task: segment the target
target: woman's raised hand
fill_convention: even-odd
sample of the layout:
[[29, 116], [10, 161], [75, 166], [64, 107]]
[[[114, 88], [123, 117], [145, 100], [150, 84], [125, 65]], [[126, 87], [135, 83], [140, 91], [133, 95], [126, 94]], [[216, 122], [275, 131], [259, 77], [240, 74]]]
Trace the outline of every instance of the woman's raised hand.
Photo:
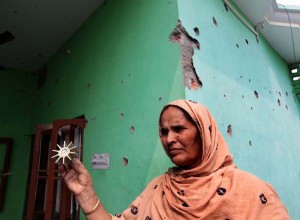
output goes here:
[[111, 219], [111, 217], [107, 211], [105, 210], [96, 193], [93, 186], [93, 182], [91, 176], [79, 159], [74, 158], [68, 168], [64, 166], [66, 165], [61, 164], [58, 168], [60, 173], [64, 179], [66, 184], [69, 189], [75, 196], [87, 218], [88, 219]]

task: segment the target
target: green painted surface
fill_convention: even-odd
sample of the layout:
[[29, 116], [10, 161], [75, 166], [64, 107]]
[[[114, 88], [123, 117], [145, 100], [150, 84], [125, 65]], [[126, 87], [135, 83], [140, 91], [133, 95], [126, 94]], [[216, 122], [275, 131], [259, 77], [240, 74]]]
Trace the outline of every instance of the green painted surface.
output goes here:
[[[158, 119], [159, 113], [164, 104], [174, 99], [184, 97], [184, 90], [181, 79], [179, 50], [176, 44], [169, 42], [168, 37], [175, 26], [178, 18], [176, 1], [162, 1], [132, 0], [128, 1], [112, 0], [95, 12], [92, 16], [79, 30], [55, 55], [47, 64], [48, 71], [46, 84], [40, 89], [36, 99], [37, 109], [35, 123], [48, 123], [55, 119], [72, 118], [84, 114], [88, 121], [84, 136], [84, 163], [92, 174], [96, 190], [108, 210], [113, 214], [124, 210], [143, 189], [150, 179], [166, 171], [170, 163], [163, 151], [158, 138]], [[93, 153], [110, 153], [110, 168], [106, 170], [92, 170], [91, 161]], [[123, 156], [129, 160], [128, 165], [124, 166], [122, 162]], [[65, 54], [65, 49], [71, 49], [70, 55]], [[131, 125], [135, 127], [135, 133], [130, 132]], [[124, 120], [119, 116], [124, 113]]]
[[[12, 146], [10, 169], [11, 174], [8, 176], [3, 210], [0, 214], [0, 219], [6, 220], [11, 219], [22, 219], [23, 208], [25, 197], [29, 160], [31, 139], [27, 135], [32, 134], [31, 128], [32, 126], [32, 114], [34, 106], [34, 99], [35, 89], [37, 84], [36, 77], [31, 74], [10, 70], [12, 71], [0, 71], [0, 137], [9, 137], [13, 138], [13, 148]], [[0, 155], [0, 164], [3, 164], [4, 155]]]
[[[200, 42], [201, 50], [196, 50], [193, 59], [196, 70], [203, 84], [203, 88], [197, 91], [186, 90], [186, 97], [202, 103], [208, 107], [214, 116], [235, 158], [235, 162], [239, 167], [256, 175], [274, 186], [293, 219], [300, 219], [300, 203], [296, 198], [300, 197], [299, 183], [300, 151], [300, 140], [299, 105], [293, 95], [292, 88], [287, 65], [260, 35], [258, 44], [254, 35], [250, 32], [231, 11], [227, 12], [221, 0], [208, 1], [202, 0], [178, 0], [179, 18], [189, 34]], [[227, 127], [230, 123], [233, 133], [230, 138], [227, 134]], [[201, 35], [196, 35], [192, 29], [198, 27]], [[213, 24], [213, 17], [216, 19], [218, 26]], [[255, 95], [254, 90], [258, 93], [258, 100]], [[251, 141], [252, 147], [248, 142]], [[280, 99], [280, 107], [278, 101]]]

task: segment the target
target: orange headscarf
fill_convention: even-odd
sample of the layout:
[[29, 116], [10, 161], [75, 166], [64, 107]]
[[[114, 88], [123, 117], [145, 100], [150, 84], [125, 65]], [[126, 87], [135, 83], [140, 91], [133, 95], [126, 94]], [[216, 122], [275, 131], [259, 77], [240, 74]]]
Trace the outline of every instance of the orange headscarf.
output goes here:
[[170, 168], [167, 173], [152, 180], [142, 194], [122, 213], [112, 218], [121, 219], [157, 220], [160, 219], [188, 220], [195, 219], [260, 219], [289, 219], [287, 212], [271, 185], [246, 172], [237, 169], [233, 162], [233, 158], [224, 139], [219, 131], [216, 123], [207, 109], [203, 106], [192, 101], [184, 100], [177, 100], [165, 106], [177, 106], [190, 115], [197, 126], [201, 136], [202, 146], [202, 163], [196, 167], [188, 170], [181, 169], [177, 167]]

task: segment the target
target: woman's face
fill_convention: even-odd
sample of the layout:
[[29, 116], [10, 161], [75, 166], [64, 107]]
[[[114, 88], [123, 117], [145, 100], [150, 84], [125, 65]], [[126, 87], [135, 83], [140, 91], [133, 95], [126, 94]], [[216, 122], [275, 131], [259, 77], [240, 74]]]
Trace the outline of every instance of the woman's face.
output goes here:
[[160, 123], [160, 139], [166, 153], [175, 165], [183, 168], [190, 169], [195, 167], [201, 163], [202, 154], [202, 150], [200, 136], [196, 127], [192, 121], [187, 119], [187, 118], [182, 110], [176, 107], [171, 106], [166, 108], [161, 116]]

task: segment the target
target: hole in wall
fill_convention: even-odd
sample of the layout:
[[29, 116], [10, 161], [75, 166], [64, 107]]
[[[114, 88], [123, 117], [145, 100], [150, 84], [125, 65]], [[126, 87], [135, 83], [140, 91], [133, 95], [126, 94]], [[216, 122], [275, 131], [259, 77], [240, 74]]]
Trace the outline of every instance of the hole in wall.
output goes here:
[[288, 92], [286, 90], [286, 96], [288, 96]]
[[236, 47], [239, 48], [239, 46], [240, 45], [236, 44]]
[[250, 84], [251, 80], [249, 77], [249, 82]]
[[213, 24], [216, 26], [218, 26], [217, 20], [216, 20], [214, 16], [212, 19], [213, 20]]
[[87, 85], [87, 89], [90, 89], [91, 88], [91, 84], [89, 82]]
[[255, 91], [254, 92], [256, 99], [260, 98], [259, 97], [258, 93], [259, 92]]
[[196, 35], [198, 36], [200, 33], [198, 28], [196, 27], [193, 29]]
[[251, 107], [251, 110], [253, 110], [253, 107]]
[[225, 97], [226, 97], [225, 93], [224, 96]]
[[162, 101], [162, 97], [158, 97], [160, 98], [157, 100]]
[[130, 133], [134, 133], [135, 132], [135, 128], [136, 127], [132, 126], [130, 128]]
[[288, 106], [286, 104], [285, 106], [288, 111]]
[[281, 106], [281, 103], [279, 99], [277, 101], [279, 106]]
[[252, 142], [253, 141], [249, 140], [249, 146], [252, 146]]
[[182, 24], [180, 20], [179, 19], [177, 25], [175, 28], [172, 32], [169, 37], [170, 42], [177, 42], [180, 46], [181, 56], [181, 60], [183, 75], [183, 85], [189, 89], [198, 90], [196, 89], [202, 88], [203, 85], [199, 77], [196, 72], [196, 70], [194, 66], [193, 61], [194, 50], [195, 48], [200, 49], [200, 44], [197, 39], [191, 37], [186, 30]]
[[279, 92], [279, 96], [281, 96], [281, 92], [279, 90], [278, 94]]
[[227, 128], [227, 133], [231, 138], [232, 134], [232, 125], [229, 124]]
[[248, 40], [246, 38], [245, 40], [246, 44], [249, 44]]
[[123, 120], [124, 118], [124, 113], [121, 113], [120, 115], [120, 119]]
[[96, 119], [95, 115], [94, 117], [93, 117], [89, 120], [94, 121], [96, 120]]
[[123, 165], [126, 166], [128, 165], [128, 159], [124, 157], [123, 156], [122, 161]]

